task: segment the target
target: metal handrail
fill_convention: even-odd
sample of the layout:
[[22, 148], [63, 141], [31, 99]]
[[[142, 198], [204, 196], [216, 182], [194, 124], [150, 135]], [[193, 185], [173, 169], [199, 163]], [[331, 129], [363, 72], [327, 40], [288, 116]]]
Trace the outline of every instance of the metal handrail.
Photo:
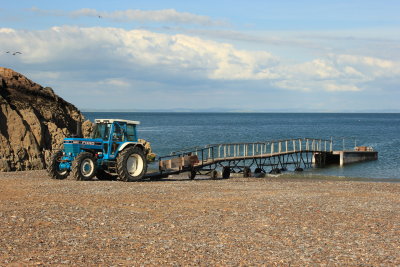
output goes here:
[[284, 154], [282, 153], [305, 152], [318, 152], [320, 151], [331, 152], [333, 148], [333, 143], [332, 139], [330, 140], [311, 138], [299, 138], [297, 139], [290, 139], [276, 140], [261, 142], [224, 143], [220, 144], [212, 144], [201, 147], [193, 147], [186, 150], [181, 150], [173, 152], [169, 155], [159, 157], [160, 161], [170, 158], [187, 156], [188, 155], [197, 155], [202, 163], [203, 164], [210, 159], [213, 163], [217, 159], [223, 159], [235, 157], [250, 157], [274, 155], [276, 153]]

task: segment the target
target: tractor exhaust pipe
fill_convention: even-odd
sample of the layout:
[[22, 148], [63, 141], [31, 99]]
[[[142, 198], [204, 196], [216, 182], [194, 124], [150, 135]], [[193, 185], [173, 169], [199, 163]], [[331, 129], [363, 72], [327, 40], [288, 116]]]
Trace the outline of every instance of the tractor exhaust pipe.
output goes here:
[[71, 135], [72, 138], [80, 138], [84, 137], [82, 135], [82, 123], [79, 121], [77, 121], [76, 124], [76, 132], [72, 134]]
[[77, 138], [81, 138], [83, 137], [82, 134], [82, 124], [79, 120], [77, 123], [76, 136]]

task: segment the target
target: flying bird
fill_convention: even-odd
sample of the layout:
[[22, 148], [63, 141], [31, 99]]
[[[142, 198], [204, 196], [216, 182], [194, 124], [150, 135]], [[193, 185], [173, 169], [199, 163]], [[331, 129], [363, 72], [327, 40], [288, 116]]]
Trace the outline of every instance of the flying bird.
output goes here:
[[23, 54], [22, 53], [17, 51], [18, 52], [14, 52], [13, 55], [19, 54]]
[[102, 16], [98, 15], [98, 18], [102, 18]]

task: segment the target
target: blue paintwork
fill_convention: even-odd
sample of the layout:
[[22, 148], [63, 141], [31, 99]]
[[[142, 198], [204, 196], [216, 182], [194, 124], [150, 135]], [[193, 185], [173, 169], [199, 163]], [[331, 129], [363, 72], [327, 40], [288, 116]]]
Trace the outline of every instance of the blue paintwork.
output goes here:
[[[62, 158], [63, 162], [61, 162], [59, 166], [60, 170], [72, 170], [72, 163], [75, 158], [82, 152], [87, 151], [93, 153], [96, 158], [97, 165], [98, 169], [102, 167], [104, 163], [111, 161], [115, 161], [118, 155], [121, 146], [128, 142], [130, 143], [137, 142], [137, 131], [135, 126], [133, 126], [133, 135], [128, 136], [127, 128], [127, 124], [124, 122], [114, 122], [111, 126], [108, 135], [108, 139], [104, 139], [98, 138], [94, 139], [82, 138], [64, 138], [64, 148], [63, 150], [64, 154]], [[117, 131], [118, 126], [122, 131]], [[123, 140], [130, 140], [128, 141], [121, 141]]]

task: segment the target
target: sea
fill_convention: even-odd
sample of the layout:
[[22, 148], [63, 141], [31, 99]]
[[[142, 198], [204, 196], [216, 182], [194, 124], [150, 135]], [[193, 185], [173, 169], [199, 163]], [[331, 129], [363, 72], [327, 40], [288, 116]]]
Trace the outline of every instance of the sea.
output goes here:
[[323, 168], [312, 168], [305, 171], [314, 174], [330, 175], [334, 176], [391, 179], [400, 180], [400, 113], [249, 113], [204, 113], [156, 112], [83, 112], [85, 118], [93, 121], [97, 118], [113, 118], [140, 121], [138, 128], [138, 136], [150, 142], [153, 150], [158, 156], [168, 155], [172, 152], [189, 148], [211, 144], [245, 142], [252, 142], [299, 138], [313, 138], [333, 140], [333, 150], [350, 150], [357, 146], [369, 146], [378, 152], [378, 160], [346, 165], [342, 167], [338, 166], [331, 166]]

